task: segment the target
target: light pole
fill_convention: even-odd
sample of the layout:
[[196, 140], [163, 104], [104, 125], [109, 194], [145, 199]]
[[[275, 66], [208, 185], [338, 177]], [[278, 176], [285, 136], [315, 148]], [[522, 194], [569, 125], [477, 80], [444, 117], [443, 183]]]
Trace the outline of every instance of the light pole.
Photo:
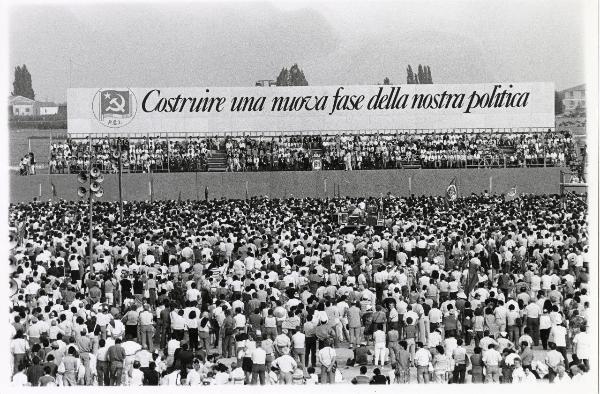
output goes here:
[[124, 216], [123, 211], [123, 207], [122, 184], [122, 154], [129, 151], [129, 140], [126, 138], [122, 138], [118, 137], [116, 140], [116, 144], [112, 147], [113, 160], [117, 160], [118, 176], [119, 203], [119, 219], [122, 224]]
[[91, 265], [93, 254], [93, 197], [100, 198], [103, 194], [103, 190], [101, 186], [103, 179], [102, 175], [98, 167], [94, 166], [95, 155], [93, 154], [92, 139], [89, 135], [89, 163], [87, 171], [81, 171], [78, 176], [78, 182], [82, 185], [78, 187], [78, 196], [81, 198], [88, 197], [89, 209], [89, 234], [88, 257], [88, 263]]

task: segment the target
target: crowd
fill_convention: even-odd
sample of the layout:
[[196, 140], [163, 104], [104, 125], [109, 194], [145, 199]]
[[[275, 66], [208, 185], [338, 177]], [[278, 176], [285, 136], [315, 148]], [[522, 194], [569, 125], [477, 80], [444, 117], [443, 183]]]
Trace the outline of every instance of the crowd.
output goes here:
[[[202, 138], [198, 137], [178, 140], [174, 139], [169, 140], [150, 137], [142, 139], [129, 139], [129, 148], [122, 157], [122, 164], [127, 172], [158, 172], [162, 171], [183, 172], [206, 171], [210, 150], [215, 148], [213, 141], [209, 138]], [[69, 139], [63, 142], [55, 142], [51, 144], [49, 166], [51, 173], [76, 173], [89, 168], [90, 152], [89, 140], [77, 140]], [[93, 157], [103, 172], [117, 172], [118, 166], [117, 155], [112, 155], [115, 150], [113, 142], [108, 138], [92, 139]]]
[[[343, 382], [358, 384], [544, 382], [560, 383], [581, 381], [595, 366], [590, 366], [593, 339], [587, 331], [590, 316], [589, 275], [589, 239], [586, 205], [575, 197], [563, 202], [558, 195], [525, 195], [508, 202], [503, 195], [482, 194], [447, 201], [442, 197], [302, 199], [275, 199], [125, 202], [123, 223], [118, 221], [117, 202], [95, 202], [93, 241], [89, 250], [87, 207], [84, 202], [35, 202], [10, 205], [9, 222], [16, 229], [11, 239], [10, 360], [13, 386], [288, 384], [325, 384]], [[338, 223], [336, 214], [343, 211], [362, 218], [375, 210], [385, 218], [383, 227], [354, 227]]]
[[[259, 171], [312, 170], [314, 157], [322, 158], [322, 170], [398, 169], [407, 166], [419, 166], [423, 168], [463, 168], [468, 166], [485, 167], [566, 166], [576, 158], [574, 142], [570, 134], [566, 132], [531, 133], [391, 134], [322, 136], [236, 137], [223, 137], [172, 139], [154, 138], [130, 139], [130, 148], [123, 160], [124, 169], [129, 172], [159, 172], [163, 171], [180, 172], [208, 171], [208, 159], [213, 151], [223, 152], [226, 156], [227, 171]], [[51, 144], [49, 166], [52, 173], [77, 173], [89, 166], [89, 140], [68, 140]], [[112, 158], [111, 140], [107, 138], [93, 141], [94, 155], [99, 161], [104, 172], [117, 172], [116, 162]]]

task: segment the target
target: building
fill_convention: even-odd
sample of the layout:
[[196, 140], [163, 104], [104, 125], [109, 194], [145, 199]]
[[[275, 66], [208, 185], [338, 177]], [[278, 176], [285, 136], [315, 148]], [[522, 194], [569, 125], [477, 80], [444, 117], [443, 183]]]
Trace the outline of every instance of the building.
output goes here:
[[21, 96], [9, 96], [9, 108], [11, 108], [11, 114], [17, 116], [32, 116], [39, 115], [39, 107], [38, 103], [34, 100]]
[[258, 80], [257, 82], [256, 80], [255, 86], [260, 87], [265, 87], [276, 86], [276, 81], [274, 80]]
[[39, 115], [54, 115], [58, 114], [59, 109], [59, 105], [55, 103], [51, 102], [40, 102], [38, 103], [39, 111]]
[[561, 92], [564, 113], [571, 113], [580, 110], [585, 111], [586, 106], [585, 91], [585, 83], [571, 88], [566, 89]]

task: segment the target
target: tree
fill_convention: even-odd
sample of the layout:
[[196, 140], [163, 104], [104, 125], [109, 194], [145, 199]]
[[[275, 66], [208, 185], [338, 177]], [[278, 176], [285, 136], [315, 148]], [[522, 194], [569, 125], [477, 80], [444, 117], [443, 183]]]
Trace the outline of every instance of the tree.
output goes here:
[[414, 84], [415, 82], [415, 77], [412, 69], [410, 65], [408, 65], [407, 72], [407, 84]]
[[296, 63], [290, 69], [289, 73], [290, 75], [290, 86], [308, 86], [308, 81], [307, 81], [303, 72]]
[[31, 76], [26, 66], [26, 65], [21, 66], [17, 66], [15, 69], [15, 75], [13, 85], [13, 90], [10, 95], [17, 96], [22, 96], [34, 100], [36, 96], [32, 87], [32, 81]]
[[391, 82], [389, 78], [387, 77], [385, 77], [383, 81], [383, 85], [391, 85]]
[[429, 84], [433, 84], [433, 80], [432, 79], [430, 66], [427, 66], [428, 82]]
[[286, 68], [282, 68], [282, 69], [276, 80], [276, 86], [289, 86], [289, 72]]
[[282, 68], [279, 75], [276, 79], [276, 86], [308, 86], [308, 83], [303, 72], [296, 63], [289, 70], [286, 68]]
[[554, 102], [555, 110], [555, 115], [561, 114], [564, 112], [563, 101], [562, 103], [563, 98], [561, 94], [557, 91], [555, 91], [555, 104]]
[[418, 81], [417, 83], [421, 84], [425, 83], [425, 77], [422, 65], [420, 63], [418, 66], [418, 70], [417, 75]]

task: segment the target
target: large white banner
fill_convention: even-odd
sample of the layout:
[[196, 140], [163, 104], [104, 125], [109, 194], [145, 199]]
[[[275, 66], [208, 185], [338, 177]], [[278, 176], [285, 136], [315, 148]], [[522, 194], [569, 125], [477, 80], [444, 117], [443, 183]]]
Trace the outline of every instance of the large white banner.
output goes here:
[[205, 133], [246, 132], [303, 132], [308, 131], [343, 132], [367, 130], [420, 129], [525, 128], [554, 128], [554, 83], [487, 83], [483, 84], [464, 84], [317, 86], [291, 87], [179, 87], [145, 87], [74, 88], [68, 90], [68, 132], [73, 133], [162, 133], [168, 132]]

